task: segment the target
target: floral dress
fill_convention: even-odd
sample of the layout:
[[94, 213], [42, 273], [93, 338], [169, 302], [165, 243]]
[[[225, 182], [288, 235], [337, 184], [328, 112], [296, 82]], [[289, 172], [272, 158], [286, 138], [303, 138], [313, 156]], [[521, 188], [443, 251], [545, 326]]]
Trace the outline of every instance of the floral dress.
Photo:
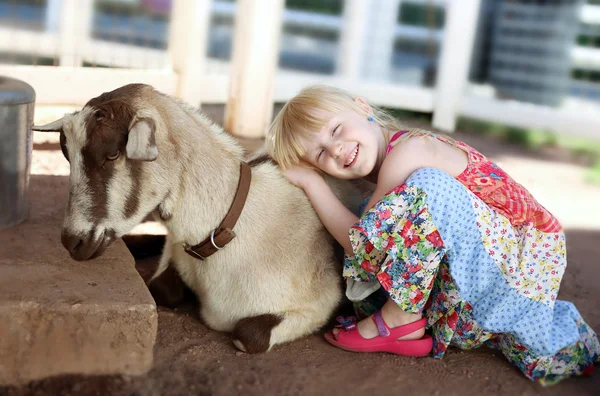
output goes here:
[[[351, 283], [375, 284], [379, 290], [356, 304], [358, 314], [370, 314], [374, 308], [371, 301], [391, 298], [405, 311], [425, 315], [434, 340], [433, 356], [440, 359], [450, 345], [465, 349], [486, 345], [499, 350], [530, 379], [547, 385], [592, 369], [600, 354], [600, 346], [596, 334], [584, 321], [572, 303], [556, 300], [566, 263], [565, 236], [558, 221], [521, 186], [496, 165], [474, 149], [461, 142], [455, 143], [467, 153], [470, 161], [464, 172], [455, 178], [440, 170], [431, 168], [420, 169], [411, 175], [406, 182], [390, 191], [351, 228], [349, 234], [355, 256], [346, 258], [343, 275]], [[396, 139], [404, 132], [398, 132], [391, 141]]]

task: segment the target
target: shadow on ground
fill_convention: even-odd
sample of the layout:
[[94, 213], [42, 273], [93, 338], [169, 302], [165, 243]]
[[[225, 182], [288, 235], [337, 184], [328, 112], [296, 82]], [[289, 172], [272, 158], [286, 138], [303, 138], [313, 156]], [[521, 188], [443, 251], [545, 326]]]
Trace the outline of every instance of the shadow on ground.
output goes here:
[[[449, 350], [443, 359], [402, 357], [386, 354], [356, 354], [336, 349], [325, 342], [322, 335], [326, 328], [316, 334], [276, 348], [269, 353], [258, 355], [243, 354], [235, 349], [228, 335], [207, 329], [200, 320], [196, 301], [188, 296], [175, 308], [158, 307], [158, 332], [153, 370], [143, 376], [89, 376], [67, 375], [33, 382], [23, 387], [0, 388], [0, 395], [183, 395], [230, 395], [234, 394], [255, 395], [308, 394], [347, 395], [369, 394], [396, 395], [400, 394], [451, 395], [477, 394], [494, 395], [522, 394], [563, 395], [595, 395], [600, 387], [600, 371], [589, 377], [568, 379], [551, 388], [543, 388], [529, 381], [497, 352], [484, 348], [471, 351]], [[560, 298], [574, 302], [586, 320], [596, 331], [600, 331], [600, 312], [597, 307], [600, 296], [600, 274], [597, 264], [600, 253], [600, 231], [567, 229], [568, 267], [561, 286]], [[136, 266], [143, 278], [148, 279], [157, 263], [163, 241], [162, 236], [131, 237], [124, 238], [136, 260]], [[46, 199], [65, 199], [68, 188], [66, 177], [48, 176], [32, 176], [40, 190], [35, 194], [43, 194], [50, 186], [55, 193]], [[463, 139], [490, 155], [507, 153], [506, 147], [470, 137]], [[56, 213], [46, 213], [43, 207], [38, 210], [41, 216], [56, 216]], [[35, 147], [40, 150], [52, 150], [52, 146]], [[248, 143], [260, 147], [260, 140]]]
[[[139, 377], [105, 376], [98, 377], [62, 376], [32, 383], [25, 387], [0, 390], [0, 394], [13, 395], [146, 395], [215, 394], [220, 395], [243, 394], [253, 395], [278, 394], [385, 394], [396, 395], [400, 392], [410, 394], [475, 394], [498, 395], [510, 394], [575, 395], [594, 395], [600, 388], [600, 374], [566, 380], [552, 387], [544, 388], [529, 381], [497, 352], [486, 348], [470, 351], [450, 349], [444, 359], [422, 358], [408, 358], [385, 354], [356, 354], [335, 349], [322, 339], [323, 331], [295, 342], [277, 347], [269, 353], [258, 355], [249, 355], [236, 351], [227, 334], [209, 330], [201, 323], [195, 302], [188, 299], [175, 308], [158, 307], [159, 321], [154, 367], [148, 374]], [[600, 298], [600, 275], [595, 264], [600, 253], [600, 231], [568, 230], [567, 234], [569, 258], [569, 267], [562, 283], [560, 298], [573, 301], [589, 324], [596, 329], [600, 329], [600, 316], [596, 305]], [[162, 243], [161, 238], [152, 237], [147, 239], [136, 237], [129, 245], [137, 258], [137, 268], [145, 277], [157, 263], [158, 257], [154, 254]]]

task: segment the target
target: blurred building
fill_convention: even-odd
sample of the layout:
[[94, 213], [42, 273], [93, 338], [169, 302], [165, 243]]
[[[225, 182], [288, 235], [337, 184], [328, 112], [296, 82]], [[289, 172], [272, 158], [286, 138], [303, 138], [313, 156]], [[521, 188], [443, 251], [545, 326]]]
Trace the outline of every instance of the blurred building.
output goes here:
[[568, 93], [569, 89], [571, 60], [570, 55], [578, 31], [581, 0], [536, 1], [520, 0], [503, 0], [495, 3], [494, 18], [494, 26], [492, 35], [489, 76], [491, 82], [501, 95], [536, 104], [555, 106], [559, 105]]
[[583, 98], [600, 101], [600, 0], [587, 0], [587, 4], [585, 5], [581, 14], [579, 30], [576, 40], [576, 44], [572, 51], [573, 63], [571, 69], [571, 73], [570, 94]]
[[[282, 15], [261, 22], [268, 26], [281, 26], [279, 48], [272, 48], [278, 61], [274, 101], [286, 101], [303, 86], [317, 82], [331, 83], [364, 95], [378, 105], [436, 114], [451, 111], [452, 117], [465, 116], [514, 125], [564, 131], [577, 130], [595, 136], [600, 127], [596, 120], [600, 105], [600, 0], [481, 0], [478, 13], [475, 0], [286, 0]], [[109, 86], [132, 80], [145, 82], [195, 103], [227, 103], [232, 53], [238, 6], [238, 0], [202, 0], [186, 2], [179, 0], [0, 0], [0, 66], [5, 74], [29, 79], [44, 88], [37, 99], [49, 102], [72, 103], [107, 87], [88, 78], [90, 71], [105, 78]], [[76, 78], [84, 83], [76, 92], [58, 89]], [[181, 88], [192, 74], [196, 92], [183, 94]], [[476, 26], [475, 43], [471, 54], [471, 36], [462, 34], [462, 29]], [[435, 126], [452, 130], [453, 121], [449, 121]], [[182, 42], [186, 48], [173, 57], [173, 48], [180, 47]], [[470, 65], [470, 79], [465, 82], [464, 71]], [[174, 3], [187, 8], [175, 13]], [[57, 67], [27, 69], [26, 65]], [[64, 68], [73, 68], [67, 76]], [[197, 34], [189, 34], [195, 27]]]
[[[568, 95], [596, 100], [600, 100], [600, 19], [600, 13], [592, 8], [583, 9], [587, 0], [483, 0], [482, 4], [475, 55], [473, 60], [471, 76], [474, 81], [481, 83], [488, 83], [494, 87], [499, 97], [543, 105], [559, 106]], [[600, 1], [590, 0], [589, 4], [600, 4]]]
[[580, 25], [580, 16], [583, 0], [484, 0], [481, 7], [478, 48], [478, 64], [474, 64], [474, 72], [481, 81], [490, 83], [496, 88], [498, 96], [543, 105], [558, 106], [569, 93], [571, 78], [571, 52], [575, 44]]
[[[600, 4], [600, 0], [481, 0], [480, 20], [471, 74], [473, 81], [493, 84], [500, 96], [546, 105], [558, 105], [565, 96], [571, 94], [600, 100], [600, 63], [596, 54], [592, 65], [575, 61], [600, 51], [600, 17], [594, 14], [589, 22], [581, 11], [582, 4]], [[434, 86], [439, 53], [445, 20], [445, 0], [379, 0], [379, 6], [367, 10], [371, 15], [367, 33], [370, 57], [362, 67], [363, 77], [418, 86]], [[320, 74], [335, 74], [339, 67], [340, 37], [343, 25], [344, 0], [287, 0], [284, 12], [279, 64], [282, 68]], [[92, 21], [92, 37], [103, 41], [132, 44], [157, 49], [167, 49], [171, 0], [95, 0]], [[0, 0], [0, 25], [36, 30], [56, 30], [60, 18], [54, 7], [55, 0]], [[207, 56], [227, 61], [231, 55], [236, 0], [214, 0], [213, 4]], [[26, 55], [2, 52], [0, 61], [27, 63]], [[379, 13], [393, 14], [395, 28], [382, 26]], [[52, 64], [53, 60], [35, 57], [37, 64]], [[381, 38], [383, 30], [392, 31], [386, 41]], [[100, 66], [114, 66], [100, 60], [92, 64]], [[376, 60], [385, 54], [386, 65]]]

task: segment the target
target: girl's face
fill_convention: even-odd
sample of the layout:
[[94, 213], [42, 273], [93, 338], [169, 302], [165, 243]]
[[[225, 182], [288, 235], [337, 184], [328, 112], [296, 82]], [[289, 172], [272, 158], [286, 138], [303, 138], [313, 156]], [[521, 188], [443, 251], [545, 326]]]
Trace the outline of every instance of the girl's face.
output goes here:
[[[376, 122], [369, 121], [367, 115], [358, 113], [352, 110], [347, 110], [325, 117], [329, 119], [321, 129], [314, 134], [302, 139], [302, 143], [307, 151], [302, 159], [317, 168], [337, 178], [344, 179], [355, 179], [369, 176], [376, 177], [384, 157], [386, 141], [382, 130]], [[368, 106], [367, 114], [372, 114], [372, 109], [363, 101], [357, 98], [357, 103], [363, 107]]]

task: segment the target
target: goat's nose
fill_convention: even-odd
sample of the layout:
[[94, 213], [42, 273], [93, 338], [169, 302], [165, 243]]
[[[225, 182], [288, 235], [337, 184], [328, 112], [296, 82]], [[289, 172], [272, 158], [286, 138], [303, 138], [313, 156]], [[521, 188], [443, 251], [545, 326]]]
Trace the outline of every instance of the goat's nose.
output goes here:
[[71, 253], [73, 253], [76, 247], [80, 245], [83, 242], [81, 237], [77, 235], [71, 233], [65, 230], [63, 230], [61, 234], [61, 241], [64, 247]]

